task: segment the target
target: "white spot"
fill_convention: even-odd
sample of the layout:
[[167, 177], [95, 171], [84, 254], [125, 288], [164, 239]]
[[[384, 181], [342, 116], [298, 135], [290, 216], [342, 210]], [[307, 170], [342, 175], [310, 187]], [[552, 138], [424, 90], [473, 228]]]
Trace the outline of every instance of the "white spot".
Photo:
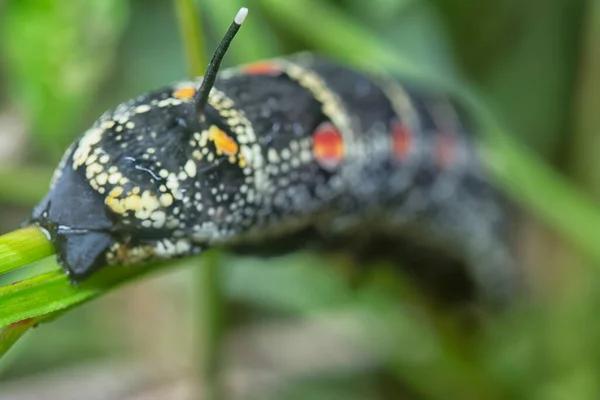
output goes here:
[[185, 172], [187, 173], [189, 177], [193, 177], [192, 178], [196, 176], [197, 169], [196, 168], [196, 163], [192, 160], [191, 159], [187, 161], [184, 167]]

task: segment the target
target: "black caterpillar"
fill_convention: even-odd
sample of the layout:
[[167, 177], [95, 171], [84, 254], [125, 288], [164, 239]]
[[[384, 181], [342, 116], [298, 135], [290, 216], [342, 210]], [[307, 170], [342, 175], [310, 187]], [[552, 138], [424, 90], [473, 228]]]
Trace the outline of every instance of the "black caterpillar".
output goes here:
[[463, 112], [448, 95], [411, 88], [386, 78], [367, 75], [307, 53], [222, 71], [212, 87], [221, 57], [240, 24], [234, 23], [205, 80], [183, 81], [132, 99], [103, 114], [66, 152], [53, 177], [49, 193], [34, 210], [31, 220], [51, 233], [61, 263], [75, 282], [108, 264], [132, 264], [192, 255], [216, 245], [257, 253], [283, 251], [310, 243], [334, 243], [360, 251], [358, 245], [366, 243], [380, 253], [391, 253], [419, 266], [419, 259], [451, 259], [468, 267], [469, 274], [487, 293], [506, 294], [514, 282], [512, 262], [506, 245], [505, 210], [485, 177], [473, 143], [471, 123]]

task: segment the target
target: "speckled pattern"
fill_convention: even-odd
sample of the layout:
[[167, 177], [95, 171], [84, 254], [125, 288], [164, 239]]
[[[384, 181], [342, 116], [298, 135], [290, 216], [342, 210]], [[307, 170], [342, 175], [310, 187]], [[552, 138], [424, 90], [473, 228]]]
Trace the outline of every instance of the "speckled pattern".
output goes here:
[[211, 91], [204, 121], [199, 118], [192, 99], [201, 80], [179, 82], [130, 100], [107, 112], [69, 148], [54, 175], [50, 191], [34, 211], [31, 220], [48, 230], [56, 243], [60, 261], [74, 280], [80, 280], [108, 263], [129, 265], [196, 254], [209, 247], [248, 243], [263, 248], [271, 241], [310, 227], [326, 236], [344, 235], [353, 230], [402, 231], [416, 223], [426, 239], [451, 249], [472, 265], [486, 285], [502, 285], [511, 280], [510, 259], [502, 236], [504, 212], [480, 167], [465, 117], [448, 96], [415, 90], [383, 77], [371, 77], [312, 55], [304, 54], [284, 59], [277, 59], [223, 71]]

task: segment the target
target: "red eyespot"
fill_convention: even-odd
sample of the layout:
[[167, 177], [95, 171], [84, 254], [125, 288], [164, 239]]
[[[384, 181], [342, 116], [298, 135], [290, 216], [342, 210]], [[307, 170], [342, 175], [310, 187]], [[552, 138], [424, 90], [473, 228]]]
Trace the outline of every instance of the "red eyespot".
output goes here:
[[273, 62], [269, 61], [261, 61], [255, 63], [249, 64], [245, 66], [241, 67], [242, 72], [251, 75], [276, 75], [282, 72]]
[[330, 122], [324, 122], [318, 126], [313, 135], [313, 154], [317, 163], [325, 169], [330, 170], [336, 169], [342, 161], [344, 157], [344, 146], [343, 139], [338, 129]]
[[397, 120], [395, 120], [392, 124], [391, 130], [392, 136], [393, 153], [396, 158], [400, 160], [406, 159], [410, 154], [412, 150], [413, 144], [413, 137], [411, 132], [407, 125]]

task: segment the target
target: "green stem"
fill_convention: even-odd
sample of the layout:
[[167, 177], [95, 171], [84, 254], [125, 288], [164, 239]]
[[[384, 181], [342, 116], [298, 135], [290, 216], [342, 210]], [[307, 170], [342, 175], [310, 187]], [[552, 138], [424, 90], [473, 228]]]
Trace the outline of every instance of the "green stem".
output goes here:
[[200, 341], [199, 348], [200, 352], [199, 363], [202, 386], [202, 397], [211, 400], [216, 400], [224, 398], [222, 391], [220, 379], [221, 364], [220, 359], [224, 326], [223, 324], [224, 296], [222, 288], [221, 275], [222, 266], [220, 253], [216, 250], [205, 253], [202, 267], [196, 269], [197, 275], [197, 303], [200, 308], [198, 326]]
[[35, 226], [29, 226], [24, 228], [8, 233], [0, 237], [0, 273], [4, 273], [16, 269], [47, 257], [55, 253], [55, 249], [44, 232]]
[[573, 114], [574, 121], [571, 139], [572, 145], [569, 160], [570, 171], [574, 177], [596, 200], [600, 200], [600, 161], [598, 157], [600, 149], [600, 136], [597, 129], [600, 125], [600, 114], [598, 110], [600, 106], [600, 61], [600, 53], [599, 49], [600, 41], [600, 2], [589, 2], [587, 7], [586, 20], [580, 64], [580, 71], [576, 88]]
[[188, 70], [191, 76], [194, 77], [203, 75], [207, 64], [205, 57], [205, 47], [204, 42], [199, 34], [201, 27], [201, 21], [198, 15], [198, 11], [194, 5], [192, 0], [175, 0], [175, 4], [183, 43], [185, 56], [188, 64]]

